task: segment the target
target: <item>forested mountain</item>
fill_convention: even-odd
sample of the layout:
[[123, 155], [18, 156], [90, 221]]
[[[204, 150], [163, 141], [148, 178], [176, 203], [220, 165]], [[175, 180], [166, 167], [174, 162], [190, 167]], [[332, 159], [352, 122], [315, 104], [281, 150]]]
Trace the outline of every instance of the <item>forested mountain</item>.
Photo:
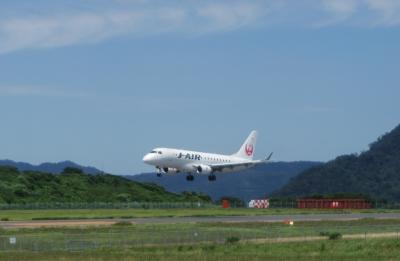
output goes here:
[[340, 156], [333, 160], [322, 165], [314, 167], [291, 179], [289, 183], [273, 194], [276, 196], [308, 196], [318, 194], [322, 195], [329, 194], [345, 193], [366, 195], [378, 199], [385, 199], [391, 201], [400, 201], [400, 125], [390, 132], [382, 136], [376, 141], [371, 144], [369, 150], [357, 155], [356, 154]]
[[54, 163], [43, 163], [38, 165], [34, 165], [29, 163], [12, 161], [13, 160], [0, 160], [0, 166], [11, 166], [16, 168], [20, 171], [36, 171], [49, 173], [60, 174], [64, 169], [68, 167], [77, 168], [81, 169], [85, 173], [92, 174], [96, 174], [101, 173], [103, 172], [98, 169], [93, 167], [82, 166], [71, 161], [65, 161]]
[[34, 172], [29, 171], [25, 172], [20, 172], [15, 167], [0, 166], [0, 203], [62, 202], [129, 202], [133, 201], [144, 202], [170, 202], [193, 201], [210, 201], [209, 196], [203, 196], [193, 193], [183, 193], [179, 195], [167, 191], [162, 187], [152, 184], [144, 184], [132, 181], [119, 176], [105, 174], [91, 175], [83, 173], [80, 169], [66, 168], [65, 171], [58, 175], [48, 173]]
[[208, 181], [207, 175], [202, 175], [196, 176], [193, 182], [186, 181], [185, 174], [165, 175], [161, 178], [157, 177], [155, 173], [148, 173], [130, 176], [124, 176], [130, 179], [142, 182], [148, 182], [155, 183], [166, 188], [169, 191], [175, 192], [192, 191], [204, 193], [211, 196], [214, 201], [226, 196], [239, 198], [245, 201], [255, 198], [262, 198], [286, 184], [290, 178], [311, 167], [323, 164], [319, 162], [300, 162], [271, 162], [267, 164], [263, 164], [241, 172], [221, 174], [216, 174], [218, 179], [214, 182]]

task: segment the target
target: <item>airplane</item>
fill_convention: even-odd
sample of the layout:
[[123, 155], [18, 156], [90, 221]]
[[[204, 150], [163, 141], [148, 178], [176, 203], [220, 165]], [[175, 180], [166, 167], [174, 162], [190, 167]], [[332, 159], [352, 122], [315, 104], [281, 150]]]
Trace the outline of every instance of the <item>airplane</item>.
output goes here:
[[194, 181], [194, 174], [199, 174], [208, 175], [208, 181], [215, 181], [216, 177], [215, 173], [225, 173], [239, 171], [256, 166], [256, 165], [265, 163], [269, 161], [273, 153], [263, 160], [253, 160], [253, 156], [255, 152], [255, 148], [257, 137], [257, 131], [253, 130], [238, 151], [231, 155], [226, 155], [209, 153], [170, 148], [156, 148], [154, 149], [143, 157], [143, 162], [147, 164], [155, 166], [157, 170], [157, 176], [162, 178], [162, 174], [173, 174], [181, 172], [188, 173], [186, 177], [187, 181]]

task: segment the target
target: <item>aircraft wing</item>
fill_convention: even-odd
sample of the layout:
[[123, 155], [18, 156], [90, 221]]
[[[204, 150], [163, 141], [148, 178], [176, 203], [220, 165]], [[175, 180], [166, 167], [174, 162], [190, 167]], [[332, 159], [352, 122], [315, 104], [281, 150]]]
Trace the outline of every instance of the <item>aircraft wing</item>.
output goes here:
[[232, 170], [236, 168], [243, 167], [247, 168], [252, 167], [259, 164], [267, 163], [270, 159], [272, 155], [272, 153], [264, 160], [249, 161], [234, 163], [229, 163], [217, 164], [213, 164], [209, 165], [211, 168], [213, 172], [220, 171], [218, 172], [222, 172], [224, 169], [228, 169]]
[[265, 163], [262, 161], [258, 162], [252, 161], [248, 161], [250, 162], [237, 163], [233, 163], [217, 164], [213, 164], [209, 165], [211, 168], [213, 172], [221, 172], [225, 169], [228, 169], [233, 170], [236, 168], [243, 167], [247, 168], [252, 167], [258, 164], [263, 163]]

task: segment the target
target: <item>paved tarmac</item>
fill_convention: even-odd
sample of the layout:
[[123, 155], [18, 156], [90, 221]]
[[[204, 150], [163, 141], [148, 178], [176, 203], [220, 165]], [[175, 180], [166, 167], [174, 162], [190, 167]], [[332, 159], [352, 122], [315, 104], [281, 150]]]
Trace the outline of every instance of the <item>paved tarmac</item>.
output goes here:
[[105, 225], [111, 225], [117, 222], [124, 221], [132, 222], [134, 224], [168, 224], [179, 223], [220, 222], [281, 222], [289, 220], [295, 221], [320, 221], [327, 220], [338, 221], [355, 220], [368, 218], [381, 219], [400, 219], [400, 213], [356, 213], [352, 214], [314, 214], [292, 215], [271, 215], [249, 216], [234, 216], [212, 217], [172, 217], [150, 218], [113, 219], [92, 219], [70, 220], [45, 220], [23, 221], [0, 221], [0, 227], [5, 228], [25, 228], [48, 227], [79, 227]]

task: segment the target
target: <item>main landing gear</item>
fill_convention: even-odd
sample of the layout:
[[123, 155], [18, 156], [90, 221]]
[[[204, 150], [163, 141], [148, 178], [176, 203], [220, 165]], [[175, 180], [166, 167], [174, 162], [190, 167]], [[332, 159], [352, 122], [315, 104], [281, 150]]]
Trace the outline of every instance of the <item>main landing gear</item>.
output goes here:
[[157, 177], [162, 177], [162, 172], [161, 168], [157, 166], [156, 168], [157, 170]]
[[[194, 176], [192, 174], [188, 174], [186, 177], [187, 182], [188, 181], [192, 181], [194, 180]], [[212, 174], [208, 176], [208, 180], [210, 181], [214, 181], [216, 180], [216, 176], [213, 174]]]

